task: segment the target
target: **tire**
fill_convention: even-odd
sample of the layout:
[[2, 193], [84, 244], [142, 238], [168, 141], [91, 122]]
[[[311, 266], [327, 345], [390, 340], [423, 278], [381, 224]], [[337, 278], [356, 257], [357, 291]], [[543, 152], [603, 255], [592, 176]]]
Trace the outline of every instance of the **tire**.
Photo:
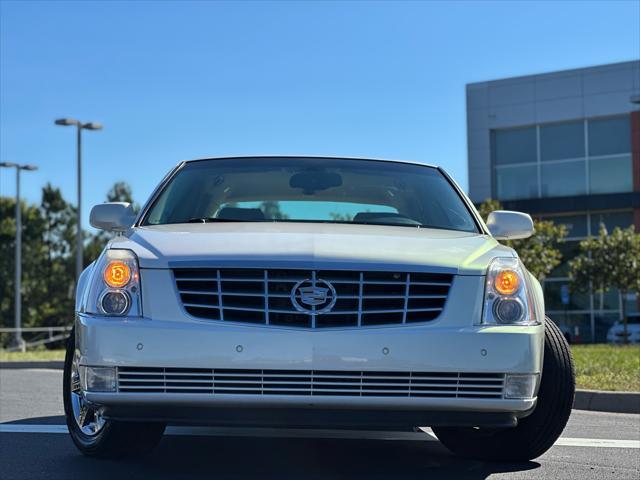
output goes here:
[[[72, 439], [77, 448], [84, 454], [88, 456], [105, 457], [139, 456], [148, 453], [155, 448], [164, 433], [165, 425], [161, 423], [129, 422], [118, 422], [97, 417], [95, 433], [88, 434], [80, 428], [74, 410], [71, 383], [75, 351], [75, 328], [67, 341], [63, 379], [63, 396], [64, 408], [67, 426]], [[100, 412], [99, 408], [92, 408], [93, 413]]]
[[469, 427], [433, 427], [433, 431], [441, 442], [456, 455], [475, 459], [497, 461], [525, 461], [533, 459], [541, 455], [551, 447], [563, 431], [570, 415], [575, 393], [575, 375], [571, 353], [566, 339], [554, 322], [546, 317], [543, 369], [536, 407], [532, 414], [520, 420], [516, 427], [505, 429], [476, 429]]

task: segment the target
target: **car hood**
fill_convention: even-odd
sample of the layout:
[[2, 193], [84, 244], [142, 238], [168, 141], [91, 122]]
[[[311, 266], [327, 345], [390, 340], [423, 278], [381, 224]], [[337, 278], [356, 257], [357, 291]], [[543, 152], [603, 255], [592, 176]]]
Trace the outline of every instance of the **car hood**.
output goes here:
[[185, 266], [330, 269], [346, 269], [436, 271], [470, 275], [484, 275], [489, 261], [497, 256], [514, 257], [516, 252], [487, 235], [438, 229], [391, 226], [278, 222], [264, 223], [229, 223], [179, 224], [137, 227], [111, 241], [110, 247], [131, 249], [137, 254], [141, 268], [168, 268]]

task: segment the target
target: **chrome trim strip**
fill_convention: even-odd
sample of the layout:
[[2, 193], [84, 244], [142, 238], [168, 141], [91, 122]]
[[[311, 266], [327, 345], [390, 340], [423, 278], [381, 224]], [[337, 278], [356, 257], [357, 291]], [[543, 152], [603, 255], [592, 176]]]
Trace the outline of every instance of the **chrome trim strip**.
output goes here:
[[359, 277], [359, 281], [358, 286], [359, 290], [358, 301], [358, 312], [357, 325], [358, 327], [362, 326], [362, 319], [363, 289], [363, 281], [364, 273], [360, 271]]
[[406, 273], [405, 283], [404, 304], [404, 309], [403, 314], [402, 323], [405, 324], [407, 319], [408, 304], [409, 300], [409, 293], [411, 284], [410, 281], [410, 273]]
[[[458, 269], [448, 267], [428, 265], [428, 266], [400, 263], [396, 264], [382, 263], [371, 263], [336, 261], [317, 261], [310, 265], [308, 261], [286, 260], [271, 260], [256, 260], [253, 264], [253, 269], [281, 269], [298, 270], [345, 271], [398, 272], [410, 271], [416, 273], [448, 274], [453, 275], [458, 274]], [[232, 260], [219, 259], [215, 260], [171, 260], [167, 263], [169, 268], [196, 268], [214, 269], [221, 268], [240, 269], [247, 268], [247, 264]], [[485, 276], [481, 274], [468, 276]]]
[[[312, 304], [312, 310], [311, 319], [312, 325], [311, 323], [311, 328], [316, 328], [316, 319], [317, 315], [316, 310], [316, 306]], [[316, 269], [312, 270], [312, 285], [315, 289], [316, 285], [316, 279], [317, 281], [316, 273]], [[335, 300], [335, 296], [334, 294], [334, 298]], [[330, 313], [332, 312], [327, 312]]]
[[[268, 270], [265, 269], [263, 278], [264, 290], [264, 301], [265, 323], [267, 325], [269, 325], [269, 287]], [[218, 288], [220, 288], [220, 282], [218, 282]], [[221, 306], [222, 308], [222, 303]]]
[[222, 286], [220, 270], [219, 269], [216, 271], [217, 275], [217, 289], [219, 308], [220, 316], [220, 320], [224, 322], [224, 308], [222, 294]]
[[[444, 310], [441, 308], [416, 308], [414, 309], [400, 309], [378, 310], [367, 310], [361, 313], [366, 314], [404, 313], [419, 312], [438, 312]], [[303, 315], [308, 315], [314, 318], [319, 314], [314, 313], [309, 314], [295, 310], [277, 309], [270, 308], [269, 311], [275, 313]], [[264, 312], [264, 308], [246, 307], [224, 306], [223, 310], [245, 311], [256, 312]], [[354, 315], [358, 314], [358, 310], [338, 310], [323, 313], [322, 315]], [[217, 309], [220, 307], [212, 305], [189, 303], [185, 302], [182, 304], [186, 307]]]

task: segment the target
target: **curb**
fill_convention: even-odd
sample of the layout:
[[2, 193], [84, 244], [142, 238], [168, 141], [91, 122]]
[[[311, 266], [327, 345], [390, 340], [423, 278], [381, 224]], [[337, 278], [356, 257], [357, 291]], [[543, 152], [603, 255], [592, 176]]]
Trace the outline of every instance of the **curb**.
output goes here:
[[64, 361], [10, 361], [6, 362], [4, 361], [0, 361], [0, 369], [49, 369], [62, 370], [64, 367]]
[[617, 413], [629, 413], [640, 414], [640, 392], [615, 392], [592, 390], [576, 390], [573, 407], [574, 409], [595, 411]]
[[[573, 406], [574, 409], [615, 413], [627, 413], [640, 414], [640, 392], [615, 392], [592, 390], [576, 390]], [[0, 369], [47, 369], [62, 370], [64, 367], [64, 361], [26, 361], [4, 362], [0, 362]]]

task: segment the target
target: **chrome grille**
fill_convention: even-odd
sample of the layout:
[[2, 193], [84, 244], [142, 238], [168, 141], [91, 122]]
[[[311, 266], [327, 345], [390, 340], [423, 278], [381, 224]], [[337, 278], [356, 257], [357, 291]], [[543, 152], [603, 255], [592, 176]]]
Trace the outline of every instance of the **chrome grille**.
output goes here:
[[298, 395], [317, 396], [322, 395], [363, 397], [368, 396], [452, 398], [503, 398], [504, 374], [498, 373], [389, 372], [361, 371], [279, 370], [162, 368], [118, 367], [118, 391], [144, 393], [192, 393], [216, 395], [233, 394], [272, 395]]
[[[341, 327], [350, 327], [432, 321], [443, 311], [454, 275], [438, 273], [298, 270], [288, 269], [235, 269], [181, 268], [173, 270], [177, 288], [184, 308], [190, 315], [205, 319], [308, 328]], [[292, 290], [299, 282], [306, 281], [311, 285], [323, 285], [327, 281], [335, 290], [336, 303], [331, 310], [321, 313], [313, 306], [308, 313], [300, 312], [292, 303]]]

